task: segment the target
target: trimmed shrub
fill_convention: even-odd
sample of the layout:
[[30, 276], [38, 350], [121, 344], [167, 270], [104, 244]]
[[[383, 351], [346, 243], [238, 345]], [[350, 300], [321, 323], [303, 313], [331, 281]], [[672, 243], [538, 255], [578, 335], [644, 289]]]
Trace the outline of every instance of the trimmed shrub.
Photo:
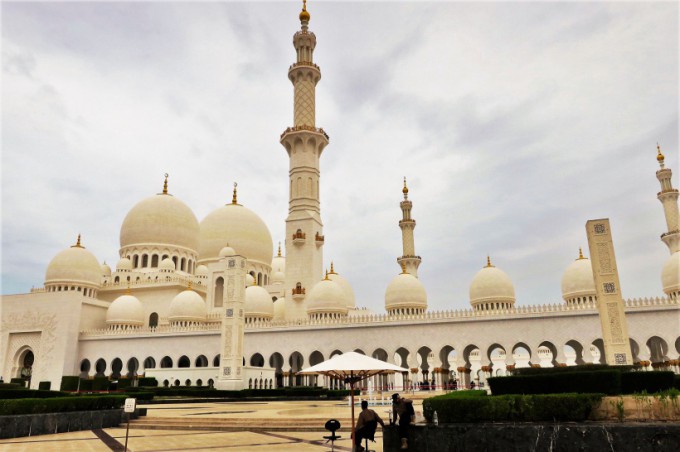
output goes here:
[[48, 398], [63, 397], [68, 395], [67, 393], [56, 391], [30, 390], [32, 389], [18, 388], [20, 389], [12, 389], [8, 390], [0, 389], [0, 399], [6, 399], [4, 400], [14, 399], [37, 398]]
[[140, 377], [138, 380], [138, 386], [141, 387], [156, 387], [158, 386], [158, 382], [155, 377]]
[[621, 393], [625, 394], [640, 393], [645, 391], [649, 394], [667, 390], [673, 388], [675, 375], [672, 371], [657, 371], [645, 372], [641, 371], [639, 372], [626, 372], [621, 375]]
[[5, 383], [0, 383], [0, 390], [7, 389], [20, 389], [23, 387], [17, 384]]
[[513, 372], [513, 376], [541, 375], [552, 374], [558, 373], [559, 374], [574, 372], [586, 372], [611, 371], [626, 372], [631, 370], [635, 367], [631, 365], [625, 366], [612, 366], [605, 364], [583, 364], [581, 365], [558, 367], [550, 367], [534, 368], [530, 367], [522, 368], [516, 368]]
[[524, 395], [482, 396], [477, 395], [452, 397], [448, 395], [425, 399], [423, 403], [423, 414], [430, 423], [436, 410], [440, 423], [500, 422], [511, 422], [570, 421], [575, 422], [587, 420], [591, 412], [601, 401], [603, 394], [558, 394]]
[[130, 379], [125, 378], [125, 379], [122, 378], [118, 380], [117, 388], [120, 389], [125, 389], [131, 387], [132, 383], [132, 380]]
[[77, 376], [62, 376], [60, 388], [61, 391], [77, 391], [79, 386], [80, 378]]
[[463, 397], [486, 396], [487, 392], [484, 390], [462, 390], [458, 391], [453, 391], [436, 397], [443, 399], [450, 398]]
[[110, 387], [111, 382], [110, 381], [107, 377], [95, 377], [92, 384], [92, 390], [95, 391], [108, 391]]
[[121, 408], [124, 403], [126, 396], [116, 395], [107, 395], [105, 396], [77, 397], [62, 397], [47, 399], [38, 399], [32, 398], [16, 400], [0, 400], [0, 415], [12, 415], [65, 412], [74, 411], [89, 411]]
[[80, 391], [92, 391], [93, 385], [93, 380], [87, 379], [81, 379], [80, 384]]
[[12, 378], [10, 381], [11, 384], [15, 384], [25, 388], [26, 386], [26, 381], [20, 378]]
[[38, 383], [40, 384], [39, 385], [38, 389], [41, 390], [50, 390], [51, 388], [51, 381], [42, 381]]
[[603, 393], [609, 395], [621, 394], [621, 371], [603, 369], [590, 372], [558, 372], [541, 375], [530, 375], [495, 377], [487, 379], [493, 395], [520, 394], [547, 394], [570, 393]]
[[674, 375], [674, 382], [673, 384], [674, 388], [680, 390], [680, 375]]

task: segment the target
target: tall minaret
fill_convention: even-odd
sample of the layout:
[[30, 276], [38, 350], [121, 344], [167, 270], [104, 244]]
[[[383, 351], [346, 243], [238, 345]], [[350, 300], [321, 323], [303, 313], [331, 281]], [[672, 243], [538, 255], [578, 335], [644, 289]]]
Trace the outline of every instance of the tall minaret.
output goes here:
[[656, 172], [656, 176], [660, 183], [661, 189], [657, 196], [663, 206], [668, 231], [661, 235], [661, 239], [668, 247], [671, 254], [680, 251], [680, 218], [678, 206], [678, 190], [673, 188], [671, 180], [672, 176], [672, 172], [670, 168], [666, 168], [664, 162], [665, 158], [660, 149], [660, 147], [657, 143], [657, 160], [661, 168]]
[[313, 53], [316, 43], [316, 36], [308, 30], [310, 15], [307, 11], [305, 0], [300, 14], [301, 30], [295, 33], [293, 42], [297, 55], [296, 61], [289, 69], [288, 76], [294, 87], [294, 126], [288, 128], [283, 132], [280, 142], [285, 147], [290, 159], [289, 181], [289, 214], [286, 220], [286, 276], [284, 285], [286, 294], [285, 314], [287, 319], [306, 318], [305, 295], [323, 276], [323, 261], [322, 248], [324, 243], [323, 226], [320, 214], [319, 187], [319, 160], [322, 152], [328, 143], [328, 135], [315, 125], [315, 87], [321, 77], [320, 68], [313, 63]]
[[408, 198], [408, 188], [406, 182], [406, 178], [404, 178], [404, 186], [402, 190], [404, 200], [400, 202], [403, 218], [399, 222], [399, 226], [402, 231], [403, 255], [397, 259], [398, 264], [408, 273], [417, 278], [417, 271], [421, 261], [421, 256], [415, 255], [414, 236], [413, 232], [417, 222], [411, 218], [411, 213], [412, 203]]

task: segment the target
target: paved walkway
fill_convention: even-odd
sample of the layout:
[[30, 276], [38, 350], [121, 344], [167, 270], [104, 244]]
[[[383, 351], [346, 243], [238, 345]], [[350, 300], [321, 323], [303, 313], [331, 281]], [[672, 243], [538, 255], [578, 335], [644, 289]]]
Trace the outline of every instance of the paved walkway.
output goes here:
[[[351, 452], [350, 429], [350, 408], [347, 402], [331, 401], [294, 401], [290, 402], [229, 402], [186, 404], [148, 405], [148, 416], [130, 424], [128, 450], [136, 452], [147, 451], [214, 451], [218, 450], [247, 451], [330, 451], [330, 443], [326, 444], [322, 437], [330, 433], [322, 430], [327, 419], [338, 418], [342, 424], [341, 439], [335, 442], [335, 450]], [[0, 440], [0, 452], [37, 451], [124, 451], [126, 428], [109, 428], [101, 430], [93, 430]], [[372, 406], [374, 410], [387, 422], [390, 406]], [[376, 433], [376, 443], [371, 443], [371, 449], [382, 451], [382, 434], [380, 427]], [[226, 424], [225, 431], [214, 431], [209, 428], [218, 428]], [[420, 411], [420, 400], [415, 400], [416, 411]], [[276, 430], [268, 430], [268, 421], [273, 428], [276, 424]], [[361, 410], [357, 406], [356, 414]], [[210, 427], [201, 427], [207, 423]]]

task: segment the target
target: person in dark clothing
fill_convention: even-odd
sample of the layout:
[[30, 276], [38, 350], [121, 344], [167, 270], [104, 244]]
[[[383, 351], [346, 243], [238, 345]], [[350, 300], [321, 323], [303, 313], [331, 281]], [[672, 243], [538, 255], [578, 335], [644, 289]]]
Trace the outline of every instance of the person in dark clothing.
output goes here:
[[398, 394], [393, 394], [392, 398], [393, 402], [393, 418], [396, 422], [398, 416], [399, 419], [398, 424], [398, 431], [401, 442], [401, 449], [408, 449], [408, 435], [409, 425], [411, 424], [412, 418], [415, 414], [412, 401], [408, 399], [403, 398]]
[[362, 410], [358, 417], [355, 432], [355, 448], [356, 452], [361, 452], [365, 449], [361, 444], [362, 440], [367, 437], [366, 427], [368, 423], [375, 422], [384, 428], [384, 422], [374, 410], [368, 409], [368, 402], [364, 399], [361, 403]]

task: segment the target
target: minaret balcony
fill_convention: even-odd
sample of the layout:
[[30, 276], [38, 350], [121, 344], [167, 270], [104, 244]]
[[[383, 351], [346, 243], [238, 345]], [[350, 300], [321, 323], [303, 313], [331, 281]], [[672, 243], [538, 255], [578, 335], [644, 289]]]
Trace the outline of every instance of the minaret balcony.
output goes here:
[[303, 299], [304, 299], [305, 295], [306, 295], [306, 291], [304, 287], [302, 287], [300, 283], [298, 283], [295, 288], [291, 289], [291, 293], [293, 300], [299, 301]]
[[321, 235], [317, 232], [315, 236], [315, 242], [317, 246], [321, 246], [323, 245], [325, 240], [325, 236]]
[[298, 245], [303, 245], [306, 241], [306, 234], [299, 229], [292, 235], [293, 244]]
[[280, 135], [281, 140], [289, 133], [305, 131], [314, 132], [322, 134], [325, 139], [329, 141], [329, 135], [325, 132], [323, 128], [319, 128], [310, 126], [302, 125], [297, 126], [289, 127]]

